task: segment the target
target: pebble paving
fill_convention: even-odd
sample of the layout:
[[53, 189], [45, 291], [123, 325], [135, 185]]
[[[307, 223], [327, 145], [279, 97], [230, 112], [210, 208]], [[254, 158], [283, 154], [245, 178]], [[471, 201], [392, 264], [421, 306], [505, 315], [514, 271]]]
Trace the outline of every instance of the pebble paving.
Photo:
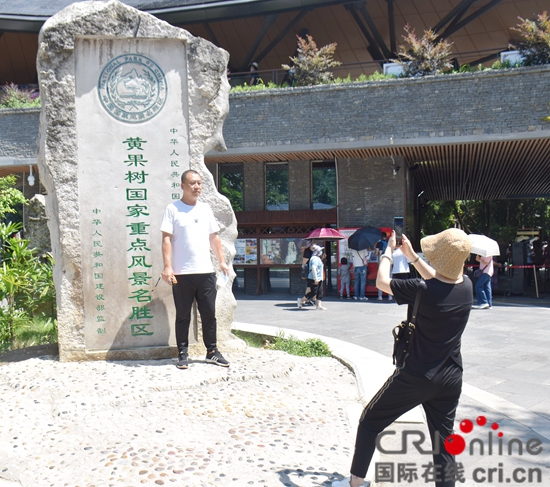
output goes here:
[[327, 486], [349, 470], [356, 427], [350, 427], [346, 412], [346, 406], [359, 402], [355, 376], [336, 359], [295, 357], [282, 352], [248, 348], [245, 352], [226, 357], [232, 362], [229, 369], [207, 364], [200, 359], [192, 360], [189, 370], [177, 370], [174, 360], [62, 363], [51, 355], [1, 365], [0, 370], [0, 480], [14, 485], [46, 487], [169, 486], [201, 487], [212, 486], [285, 486], [294, 487]]

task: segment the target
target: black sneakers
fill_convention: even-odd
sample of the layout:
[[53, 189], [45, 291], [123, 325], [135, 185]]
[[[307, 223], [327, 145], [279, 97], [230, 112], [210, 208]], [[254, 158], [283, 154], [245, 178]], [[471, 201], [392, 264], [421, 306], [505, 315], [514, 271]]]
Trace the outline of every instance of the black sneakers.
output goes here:
[[225, 367], [229, 367], [229, 363], [221, 354], [217, 349], [215, 349], [207, 353], [205, 360], [207, 363], [211, 363], [216, 365]]
[[178, 360], [176, 366], [179, 369], [188, 369], [189, 365], [188, 354], [187, 352], [181, 352], [178, 356]]

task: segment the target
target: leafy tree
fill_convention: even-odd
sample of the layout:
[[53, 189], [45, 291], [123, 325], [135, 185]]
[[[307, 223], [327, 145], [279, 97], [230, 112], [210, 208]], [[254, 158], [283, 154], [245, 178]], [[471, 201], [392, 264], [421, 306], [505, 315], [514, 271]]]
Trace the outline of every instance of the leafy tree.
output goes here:
[[315, 168], [312, 170], [313, 186], [313, 203], [319, 203], [333, 207], [337, 206], [336, 189], [337, 186], [336, 181], [336, 169], [332, 167], [330, 168]]
[[541, 65], [550, 63], [550, 19], [545, 11], [534, 20], [525, 19], [518, 17], [521, 22], [515, 27], [511, 27], [522, 36], [524, 40], [515, 45], [510, 46], [520, 51], [524, 59], [523, 65]]
[[[16, 236], [22, 228], [22, 223], [0, 223], [0, 302], [0, 349], [13, 342], [17, 330], [29, 324], [36, 317], [48, 317], [52, 322], [55, 315], [55, 291], [52, 274], [53, 262], [51, 256], [47, 255], [41, 257], [37, 255], [37, 250], [29, 248], [29, 241]], [[14, 176], [0, 178], [0, 217], [4, 218], [8, 213], [15, 213], [14, 205], [27, 203], [21, 192], [12, 187], [16, 180]]]
[[[550, 200], [543, 198], [535, 198], [533, 199], [521, 199], [499, 200], [490, 201], [488, 207], [480, 200], [441, 201], [428, 201], [422, 209], [421, 222], [421, 232], [423, 236], [436, 233], [450, 227], [457, 226], [464, 229], [467, 233], [476, 233], [485, 234], [498, 241], [501, 245], [505, 245], [515, 240], [517, 230], [523, 227], [530, 228], [539, 228], [544, 237], [550, 229]], [[488, 232], [485, 225], [486, 221], [490, 222]]]
[[276, 209], [281, 210], [288, 209], [288, 197], [289, 193], [288, 176], [288, 165], [268, 165], [266, 168], [266, 206], [270, 209]]
[[235, 212], [243, 211], [243, 186], [244, 184], [242, 172], [229, 172], [221, 174], [221, 193], [228, 198]]
[[393, 61], [398, 63], [402, 66], [405, 77], [415, 77], [438, 74], [453, 67], [449, 59], [451, 52], [452, 43], [443, 40], [436, 42], [437, 35], [431, 30], [426, 30], [423, 37], [419, 39], [415, 36], [415, 31], [407, 24], [404, 28], [407, 35], [402, 37], [410, 46], [399, 45], [399, 59]]
[[333, 43], [319, 48], [311, 36], [306, 35], [306, 39], [297, 36], [297, 56], [289, 58], [294, 65], [282, 64], [283, 69], [290, 70], [293, 74], [293, 84], [299, 86], [305, 86], [328, 83], [333, 80], [333, 75], [330, 69], [338, 66], [342, 63], [333, 59], [337, 44]]
[[18, 211], [14, 208], [19, 204], [26, 204], [27, 200], [21, 192], [14, 187], [16, 183], [16, 177], [12, 175], [0, 178], [0, 219], [4, 219], [8, 213], [15, 213]]

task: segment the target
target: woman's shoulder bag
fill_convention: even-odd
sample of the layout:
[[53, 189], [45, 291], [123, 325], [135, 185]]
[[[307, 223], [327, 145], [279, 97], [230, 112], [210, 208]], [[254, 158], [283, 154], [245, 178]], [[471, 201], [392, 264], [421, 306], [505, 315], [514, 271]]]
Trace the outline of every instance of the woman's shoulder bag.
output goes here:
[[421, 296], [426, 286], [425, 280], [421, 282], [417, 290], [411, 318], [403, 321], [398, 325], [393, 328], [392, 333], [394, 338], [393, 357], [393, 364], [399, 367], [403, 366], [409, 354], [410, 346], [415, 328], [416, 327], [415, 323]]

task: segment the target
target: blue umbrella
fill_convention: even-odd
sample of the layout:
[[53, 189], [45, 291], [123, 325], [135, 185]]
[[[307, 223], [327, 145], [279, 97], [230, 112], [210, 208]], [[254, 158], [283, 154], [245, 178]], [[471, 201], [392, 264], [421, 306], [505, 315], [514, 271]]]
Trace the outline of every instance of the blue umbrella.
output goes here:
[[358, 251], [373, 248], [378, 241], [382, 238], [382, 231], [378, 228], [369, 226], [356, 230], [348, 239], [348, 248], [353, 249]]

